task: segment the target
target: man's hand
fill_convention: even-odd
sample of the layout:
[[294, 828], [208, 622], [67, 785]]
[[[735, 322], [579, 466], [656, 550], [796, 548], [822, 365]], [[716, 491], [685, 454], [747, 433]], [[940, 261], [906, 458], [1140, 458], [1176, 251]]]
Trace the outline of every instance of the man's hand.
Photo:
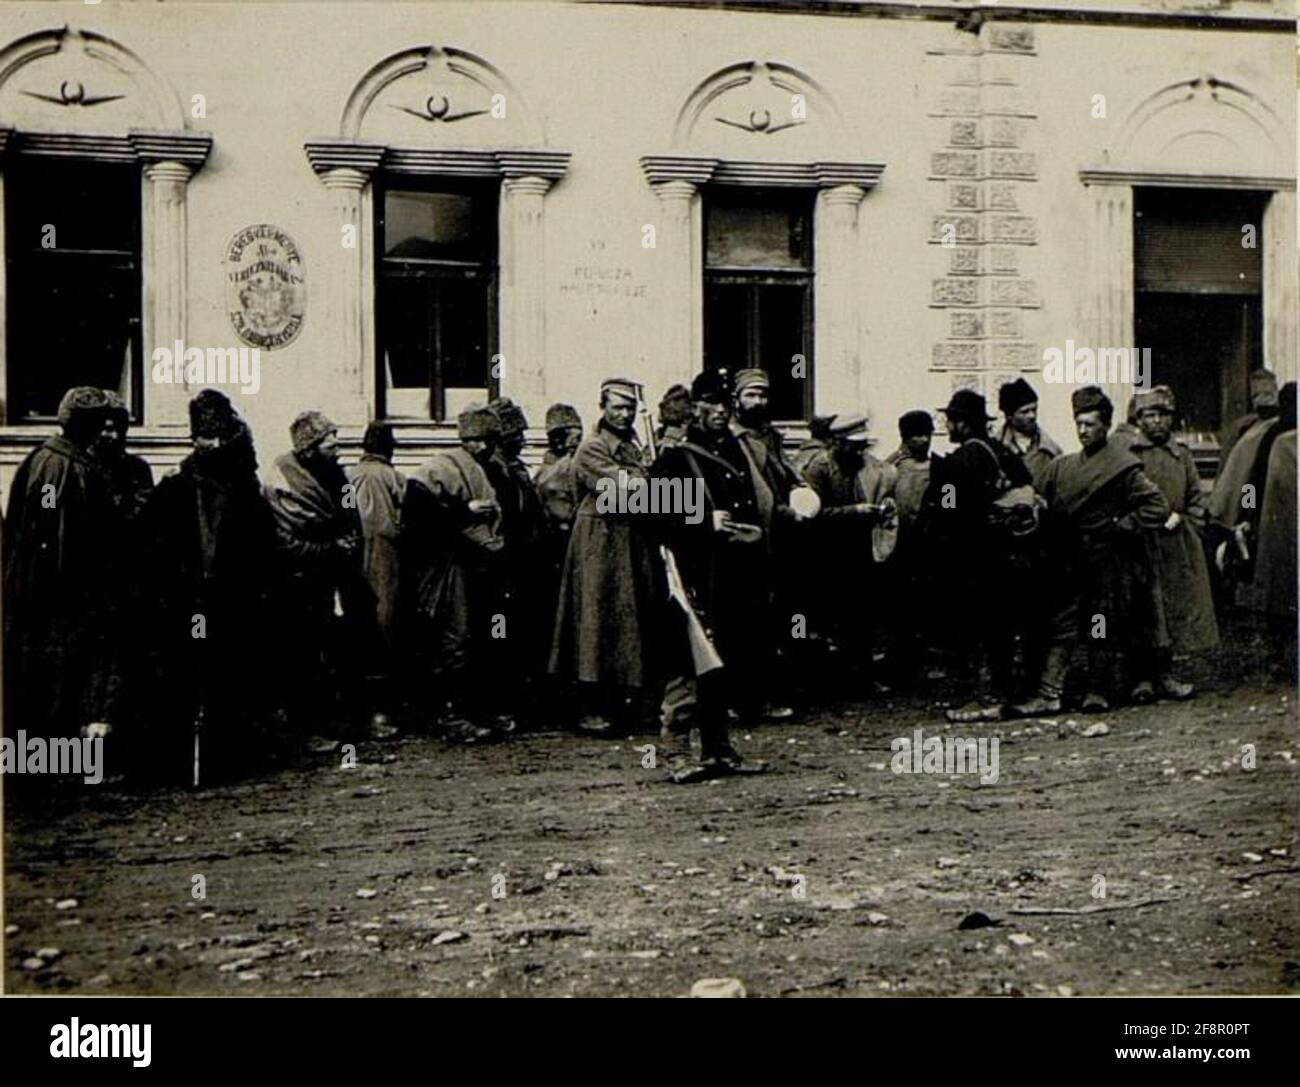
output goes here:
[[712, 511], [712, 524], [714, 532], [730, 535], [733, 531], [732, 524], [732, 518], [730, 512], [725, 510], [717, 511]]
[[1171, 532], [1177, 529], [1182, 524], [1182, 517], [1177, 511], [1173, 511], [1163, 526], [1164, 531]]
[[498, 510], [498, 504], [493, 499], [472, 499], [467, 504], [467, 508], [473, 518], [477, 520], [489, 520]]

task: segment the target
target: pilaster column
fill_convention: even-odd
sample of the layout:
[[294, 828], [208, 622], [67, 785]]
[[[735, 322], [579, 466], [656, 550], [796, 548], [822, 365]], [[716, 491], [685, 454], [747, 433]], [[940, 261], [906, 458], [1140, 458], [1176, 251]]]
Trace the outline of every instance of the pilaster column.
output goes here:
[[1297, 286], [1296, 194], [1294, 190], [1278, 190], [1273, 192], [1265, 208], [1263, 220], [1263, 257], [1264, 363], [1277, 374], [1279, 384], [1296, 380], [1298, 375], [1297, 348], [1298, 341]]
[[502, 365], [499, 375], [503, 394], [513, 397], [530, 417], [537, 418], [545, 411], [546, 328], [544, 199], [552, 180], [534, 175], [508, 176], [503, 183], [500, 262], [502, 281], [501, 325], [499, 339]]
[[364, 339], [362, 293], [362, 250], [367, 243], [361, 217], [361, 193], [368, 181], [368, 173], [352, 167], [339, 167], [322, 172], [321, 179], [332, 198], [338, 229], [339, 262], [333, 284], [330, 309], [337, 335], [338, 352], [334, 366], [346, 391], [364, 396]]
[[664, 265], [659, 278], [665, 297], [660, 379], [664, 385], [680, 382], [689, 385], [702, 360], [702, 345], [694, 344], [692, 301], [697, 292], [693, 288], [694, 280], [702, 276], [699, 255], [699, 240], [693, 227], [692, 207], [697, 193], [696, 183], [686, 180], [671, 180], [652, 185], [662, 211], [657, 247], [664, 256]]
[[187, 186], [191, 173], [189, 166], [173, 161], [149, 163], [143, 170], [151, 185], [150, 202], [151, 215], [149, 285], [153, 305], [147, 307], [150, 318], [149, 334], [146, 343], [146, 355], [158, 348], [174, 349], [175, 343], [185, 341], [186, 325], [187, 270], [186, 263]]
[[[821, 190], [818, 201], [815, 245], [816, 259], [816, 360], [817, 402], [842, 408], [863, 403], [866, 399], [862, 384], [858, 311], [858, 259], [857, 223], [859, 206], [866, 190], [857, 184], [843, 184]], [[812, 374], [811, 359], [807, 373]]]
[[187, 206], [188, 185], [193, 175], [203, 166], [213, 145], [210, 133], [132, 129], [124, 140], [140, 161], [148, 188], [143, 205], [144, 294], [143, 369], [146, 391], [143, 401], [147, 426], [183, 426], [187, 420], [185, 402], [190, 391], [187, 383], [153, 384], [151, 379], [153, 351], [163, 347], [174, 354], [178, 344], [188, 349], [188, 251]]
[[[1135, 340], [1134, 315], [1134, 261], [1133, 188], [1126, 184], [1093, 184], [1088, 187], [1091, 201], [1089, 224], [1088, 324], [1091, 342], [1085, 345], [1096, 351], [1105, 348], [1142, 348]], [[1114, 403], [1117, 418], [1121, 418], [1134, 391], [1132, 382], [1099, 383]]]

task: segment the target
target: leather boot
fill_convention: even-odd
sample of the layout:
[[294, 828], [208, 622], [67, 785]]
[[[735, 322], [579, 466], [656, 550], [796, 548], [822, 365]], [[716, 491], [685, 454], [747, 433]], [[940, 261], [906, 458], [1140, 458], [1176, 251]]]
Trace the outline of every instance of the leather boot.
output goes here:
[[1042, 669], [1036, 694], [1026, 702], [1010, 707], [1012, 713], [1019, 717], [1036, 717], [1060, 712], [1062, 695], [1071, 651], [1069, 646], [1055, 644], [1049, 647]]

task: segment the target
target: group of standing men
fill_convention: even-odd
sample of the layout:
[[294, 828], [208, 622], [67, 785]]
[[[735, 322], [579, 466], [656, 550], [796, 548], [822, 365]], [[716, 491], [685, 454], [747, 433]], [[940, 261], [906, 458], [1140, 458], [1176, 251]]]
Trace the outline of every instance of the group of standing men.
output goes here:
[[[1113, 406], [1099, 387], [1080, 388], [1071, 399], [1081, 451], [1066, 455], [1037, 425], [1037, 394], [1022, 378], [1001, 387], [1002, 429], [994, 437], [982, 395], [958, 390], [943, 410], [953, 453], [932, 457], [933, 416], [913, 410], [899, 419], [900, 447], [883, 461], [873, 456], [867, 418], [855, 412], [817, 418], [802, 448], [788, 453], [769, 417], [767, 373], [751, 368], [733, 375], [709, 371], [665, 394], [651, 432], [639, 384], [619, 377], [601, 383], [598, 423], [586, 438], [578, 412], [560, 403], [547, 411], [548, 452], [534, 476], [521, 459], [528, 420], [504, 397], [458, 416], [459, 446], [440, 450], [407, 477], [395, 469], [393, 427], [372, 422], [356, 466], [340, 466], [337, 427], [319, 411], [302, 412], [291, 424], [292, 450], [276, 459], [261, 483], [250, 428], [222, 392], [204, 389], [189, 404], [193, 452], [155, 487], [147, 463], [125, 452], [128, 412], [116, 394], [84, 386], [68, 390], [58, 411], [62, 430], [23, 461], [9, 498], [4, 553], [6, 720], [33, 733], [119, 732], [137, 770], [187, 778], [202, 749], [206, 777], [247, 770], [256, 752], [333, 728], [344, 738], [385, 738], [403, 727], [435, 727], [450, 741], [478, 742], [572, 713], [577, 728], [594, 735], [661, 730], [676, 781], [754, 770], [731, 745], [731, 726], [784, 716], [819, 653], [856, 692], [924, 674], [926, 657], [968, 667], [974, 701], [953, 719], [985, 720], [1058, 711], [1076, 655], [1084, 710], [1193, 694], [1172, 672], [1173, 653], [1205, 650], [1218, 640], [1210, 569], [1228, 572], [1295, 625], [1294, 384], [1237, 429], [1217, 488], [1206, 500], [1188, 449], [1171, 435], [1176, 406], [1167, 387], [1137, 393], [1126, 425], [1112, 435]], [[697, 507], [651, 508], [622, 500], [638, 489], [701, 497]]]

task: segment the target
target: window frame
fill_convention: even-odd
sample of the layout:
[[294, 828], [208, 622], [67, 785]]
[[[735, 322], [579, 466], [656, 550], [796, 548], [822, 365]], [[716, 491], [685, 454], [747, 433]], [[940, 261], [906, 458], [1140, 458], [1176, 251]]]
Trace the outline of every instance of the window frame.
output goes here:
[[[802, 289], [802, 352], [807, 368], [802, 387], [802, 415], [794, 418], [772, 417], [775, 424], [794, 425], [807, 423], [813, 416], [815, 405], [815, 371], [814, 367], [817, 262], [816, 228], [817, 224], [817, 193], [799, 188], [754, 188], [726, 185], [709, 185], [701, 188], [702, 228], [701, 256], [702, 274], [702, 332], [703, 366], [716, 369], [708, 359], [709, 327], [709, 292], [713, 286], [741, 286], [747, 293], [746, 341], [744, 356], [745, 367], [768, 369], [762, 357], [761, 289], [768, 286], [796, 286]], [[709, 264], [709, 220], [716, 200], [726, 200], [734, 204], [774, 202], [778, 197], [790, 206], [800, 204], [806, 248], [806, 268], [792, 268], [786, 266]]]
[[[45, 267], [84, 262], [109, 271], [114, 275], [125, 272], [129, 275], [128, 295], [134, 303], [127, 317], [130, 358], [123, 364], [129, 367], [127, 404], [131, 425], [141, 425], [144, 420], [145, 348], [145, 203], [140, 169], [137, 163], [30, 154], [13, 156], [5, 166], [3, 213], [3, 283], [11, 284], [31, 277], [23, 274], [25, 262], [42, 261]], [[131, 198], [127, 206], [131, 216], [129, 230], [135, 249], [106, 249], [57, 246], [47, 249], [37, 243], [21, 248], [16, 244], [19, 234], [17, 193], [34, 186], [32, 177], [50, 169], [73, 171], [119, 171]], [[5, 425], [49, 425], [58, 423], [57, 412], [44, 415], [25, 406], [20, 369], [13, 363], [19, 356], [16, 329], [27, 316], [19, 311], [17, 293], [11, 287], [5, 291], [4, 335], [5, 377]], [[28, 272], [36, 266], [33, 262], [25, 267]]]
[[[448, 424], [445, 383], [440, 359], [429, 367], [429, 414], [427, 418], [389, 414], [389, 390], [385, 365], [384, 340], [388, 306], [384, 302], [384, 284], [393, 279], [445, 282], [469, 282], [485, 278], [486, 379], [485, 394], [491, 398], [500, 394], [500, 376], [492, 373], [492, 361], [500, 351], [500, 325], [501, 229], [499, 219], [501, 187], [500, 178], [459, 178], [392, 171], [375, 173], [372, 183], [374, 318], [373, 325], [375, 418], [396, 423]], [[484, 248], [489, 257], [481, 262], [460, 259], [394, 258], [384, 255], [388, 195], [389, 191], [437, 193], [473, 196], [476, 216], [482, 219], [475, 227], [490, 224], [492, 233], [489, 245]]]

